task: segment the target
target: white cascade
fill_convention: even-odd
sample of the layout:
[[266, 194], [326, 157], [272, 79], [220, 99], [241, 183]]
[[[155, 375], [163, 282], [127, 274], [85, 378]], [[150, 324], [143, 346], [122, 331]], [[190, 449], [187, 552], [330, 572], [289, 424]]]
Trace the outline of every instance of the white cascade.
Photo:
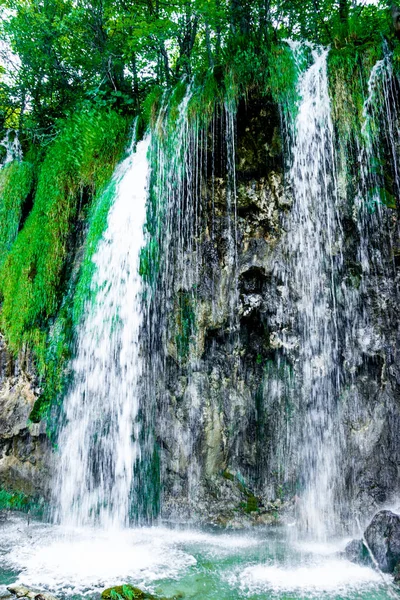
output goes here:
[[[337, 216], [337, 190], [335, 156], [327, 71], [328, 49], [310, 47], [312, 64], [299, 75], [298, 90], [299, 100], [297, 116], [289, 126], [292, 143], [292, 162], [290, 170], [290, 181], [294, 198], [293, 209], [289, 218], [287, 244], [288, 260], [287, 283], [297, 310], [297, 328], [299, 342], [298, 391], [302, 419], [295, 436], [301, 483], [299, 502], [302, 524], [320, 538], [324, 537], [334, 514], [336, 473], [341, 442], [337, 403], [340, 375], [338, 363], [338, 342], [335, 276], [341, 265], [340, 242], [341, 229]], [[295, 57], [305, 50], [302, 46], [292, 45]]]
[[58, 459], [55, 494], [56, 520], [69, 525], [97, 525], [107, 528], [119, 528], [129, 524], [135, 465], [140, 459], [139, 399], [142, 368], [139, 338], [142, 321], [141, 298], [142, 283], [139, 273], [140, 251], [144, 243], [144, 228], [148, 190], [149, 168], [148, 158], [149, 139], [144, 139], [118, 167], [113, 179], [114, 201], [109, 214], [106, 230], [93, 258], [95, 271], [90, 288], [96, 298], [94, 303], [88, 302], [85, 315], [78, 331], [76, 355], [72, 365], [74, 376], [71, 388], [64, 402], [65, 423], [58, 439], [60, 454]]

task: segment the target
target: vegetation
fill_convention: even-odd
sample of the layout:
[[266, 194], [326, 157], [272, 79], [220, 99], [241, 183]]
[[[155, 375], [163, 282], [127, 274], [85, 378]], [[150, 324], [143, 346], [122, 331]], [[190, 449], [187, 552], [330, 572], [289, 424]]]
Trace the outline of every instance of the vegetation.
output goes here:
[[32, 513], [39, 516], [43, 511], [43, 505], [34, 498], [31, 497], [20, 491], [10, 491], [0, 487], [0, 511], [17, 511], [25, 513]]
[[85, 201], [85, 194], [92, 194], [102, 187], [110, 176], [114, 165], [121, 152], [121, 146], [125, 137], [126, 123], [117, 113], [88, 110], [83, 110], [66, 121], [49, 151], [40, 169], [33, 207], [20, 233], [3, 264], [0, 274], [0, 289], [3, 300], [1, 316], [1, 323], [11, 349], [17, 351], [26, 343], [40, 346], [44, 327], [48, 319], [55, 314], [59, 300], [58, 293], [70, 241], [71, 227]]
[[102, 600], [128, 600], [141, 599], [155, 600], [155, 596], [154, 596], [139, 589], [130, 585], [123, 585], [119, 586], [116, 586], [112, 588], [109, 588], [103, 591], [101, 596]]
[[0, 207], [0, 269], [6, 259], [17, 236], [23, 213], [33, 186], [33, 166], [28, 162], [22, 162], [14, 161], [4, 166], [0, 173], [0, 196], [1, 200]]
[[246, 86], [252, 78], [258, 80], [274, 70], [276, 84], [279, 89], [280, 68], [272, 61], [266, 65], [265, 60], [274, 44], [287, 37], [304, 39], [338, 48], [348, 45], [362, 46], [383, 35], [394, 39], [397, 31], [392, 22], [391, 2], [368, 3], [364, 0], [228, 0], [175, 0], [169, 3], [158, 0], [140, 0], [134, 3], [123, 0], [87, 0], [58, 2], [54, 0], [5, 0], [2, 4], [2, 21], [0, 36], [4, 44], [2, 64], [4, 73], [0, 83], [0, 125], [19, 129], [28, 140], [51, 138], [56, 120], [72, 111], [84, 97], [98, 106], [106, 106], [128, 114], [135, 113], [144, 107], [146, 97], [157, 89], [172, 85], [183, 77], [201, 76], [202, 81], [210, 70], [220, 76], [229, 64], [241, 86]]

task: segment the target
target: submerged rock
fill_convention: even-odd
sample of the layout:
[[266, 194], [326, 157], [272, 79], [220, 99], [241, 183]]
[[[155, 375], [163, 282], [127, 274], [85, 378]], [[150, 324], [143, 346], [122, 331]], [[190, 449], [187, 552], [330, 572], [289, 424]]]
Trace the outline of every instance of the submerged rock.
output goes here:
[[393, 573], [396, 566], [400, 559], [400, 516], [388, 510], [383, 510], [374, 516], [373, 520], [367, 528], [364, 534], [365, 539], [380, 569], [386, 573]]

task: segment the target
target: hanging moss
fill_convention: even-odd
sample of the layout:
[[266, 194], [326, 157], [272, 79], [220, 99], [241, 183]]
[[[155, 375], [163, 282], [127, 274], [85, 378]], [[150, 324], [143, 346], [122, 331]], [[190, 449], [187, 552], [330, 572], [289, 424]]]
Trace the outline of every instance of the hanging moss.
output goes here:
[[88, 188], [93, 194], [102, 187], [109, 178], [121, 151], [121, 146], [126, 134], [126, 120], [112, 112], [98, 113], [84, 109], [67, 120], [47, 154], [39, 172], [38, 185], [33, 207], [0, 271], [0, 290], [3, 301], [1, 316], [1, 325], [11, 350], [18, 352], [25, 343], [35, 346], [41, 346], [45, 343], [47, 322], [57, 311], [61, 298], [63, 279], [70, 239], [78, 214], [82, 188]]
[[196, 324], [196, 320], [194, 308], [194, 301], [192, 295], [188, 293], [181, 292], [178, 297], [176, 309], [176, 331], [175, 340], [178, 357], [182, 360], [187, 360], [189, 355], [191, 340], [195, 332]]
[[348, 44], [338, 49], [334, 48], [329, 52], [328, 62], [330, 89], [332, 100], [333, 117], [340, 137], [343, 141], [350, 141], [359, 134], [363, 121], [363, 108], [367, 90], [367, 83], [371, 70], [377, 61], [383, 56], [382, 41], [374, 41], [360, 46], [352, 44]]
[[60, 404], [70, 379], [69, 364], [73, 354], [74, 332], [77, 328], [88, 305], [94, 302], [96, 293], [91, 284], [95, 268], [93, 258], [106, 227], [108, 214], [115, 196], [116, 181], [112, 179], [103, 191], [93, 203], [89, 211], [88, 228], [82, 262], [77, 273], [71, 282], [58, 314], [43, 345], [36, 348], [40, 374], [44, 383], [43, 392], [35, 404], [30, 416], [31, 421], [38, 422], [44, 418], [48, 419], [52, 407]]
[[263, 96], [271, 96], [272, 100], [280, 104], [285, 104], [291, 112], [296, 110], [297, 102], [296, 84], [298, 73], [292, 51], [285, 41], [260, 48], [256, 43], [251, 43], [236, 52], [226, 72], [225, 85], [227, 97], [236, 100], [252, 91], [256, 90]]
[[11, 248], [17, 236], [21, 220], [24, 205], [32, 189], [33, 183], [33, 165], [27, 162], [14, 161], [4, 166], [0, 171], [0, 268], [4, 263]]

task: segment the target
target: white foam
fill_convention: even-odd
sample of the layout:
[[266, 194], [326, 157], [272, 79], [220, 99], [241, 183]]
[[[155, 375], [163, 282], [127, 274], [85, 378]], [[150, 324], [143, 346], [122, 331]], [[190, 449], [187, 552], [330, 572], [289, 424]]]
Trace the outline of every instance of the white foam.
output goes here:
[[380, 575], [372, 569], [353, 564], [345, 560], [335, 559], [330, 559], [322, 562], [307, 564], [294, 567], [285, 567], [274, 565], [259, 565], [251, 566], [243, 570], [239, 577], [240, 586], [242, 590], [247, 590], [251, 593], [262, 593], [266, 591], [281, 592], [306, 592], [314, 596], [323, 593], [338, 593], [342, 591], [348, 592], [369, 586], [376, 586], [382, 583]]
[[301, 541], [294, 543], [294, 547], [300, 551], [300, 552], [318, 555], [321, 556], [327, 556], [335, 554], [344, 551], [347, 545], [351, 540], [353, 538], [343, 538], [345, 539], [340, 539], [329, 542]]
[[196, 565], [196, 559], [191, 551], [211, 556], [234, 555], [244, 549], [260, 544], [261, 540], [254, 537], [224, 534], [220, 535], [193, 530], [174, 530], [164, 527], [158, 527], [111, 531], [86, 528], [73, 528], [37, 525], [26, 527], [19, 522], [2, 531], [2, 548], [9, 551], [6, 561], [10, 567], [21, 572], [17, 581], [29, 586], [46, 588], [56, 593], [60, 591], [79, 594], [98, 592], [107, 587], [130, 581], [142, 587], [149, 586], [162, 579], [177, 579], [184, 576], [188, 569]]
[[45, 587], [55, 592], [63, 590], [79, 593], [100, 591], [106, 587], [132, 581], [142, 586], [164, 578], [175, 579], [196, 563], [196, 559], [189, 553], [182, 550], [175, 544], [173, 538], [166, 535], [167, 531], [154, 529], [122, 531], [112, 533], [79, 529], [55, 531], [52, 527], [41, 531], [39, 536], [25, 539], [22, 543], [11, 548], [7, 561], [13, 568], [22, 570], [18, 582], [35, 587]]

